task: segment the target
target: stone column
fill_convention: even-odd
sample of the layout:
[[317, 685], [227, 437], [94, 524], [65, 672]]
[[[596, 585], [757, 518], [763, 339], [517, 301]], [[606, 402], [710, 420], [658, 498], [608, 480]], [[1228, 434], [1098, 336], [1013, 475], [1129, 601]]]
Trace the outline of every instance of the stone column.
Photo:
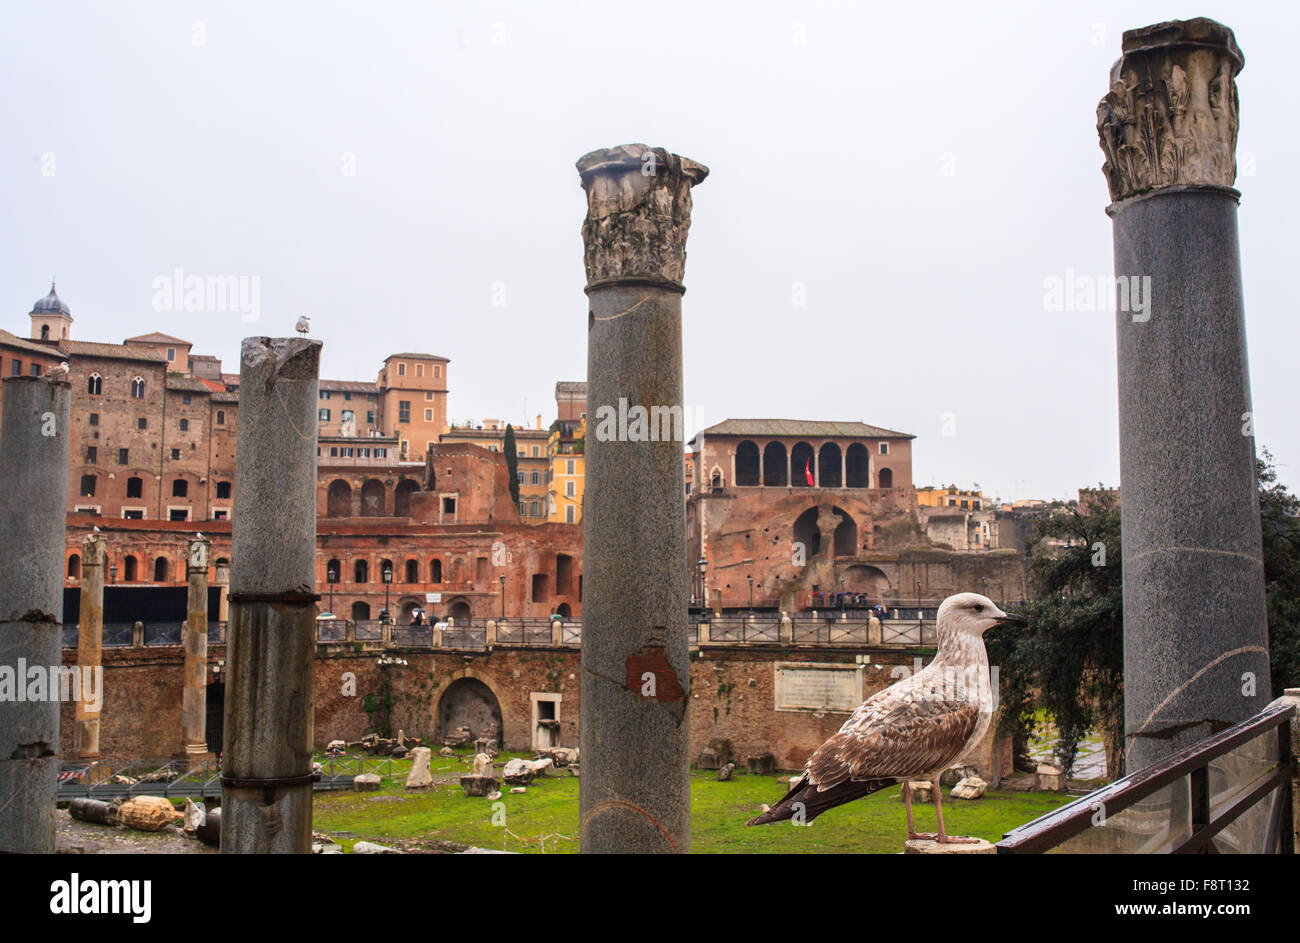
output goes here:
[[218, 563], [215, 566], [214, 584], [219, 588], [217, 622], [222, 623], [228, 623], [229, 617], [229, 590], [230, 570], [228, 564]]
[[206, 740], [206, 690], [208, 611], [208, 572], [210, 541], [205, 538], [195, 538], [189, 542], [187, 562], [188, 586], [188, 607], [187, 620], [182, 629], [182, 643], [185, 653], [182, 716], [182, 739], [185, 758], [193, 764], [202, 764], [209, 756]]
[[232, 544], [231, 617], [227, 650], [228, 676], [225, 702], [221, 853], [309, 853], [311, 838], [314, 632], [317, 596], [314, 592], [316, 485], [316, 420], [320, 341], [255, 337], [243, 340]]
[[582, 851], [588, 853], [689, 852], [689, 797], [687, 580], [682, 429], [649, 436], [649, 426], [664, 408], [680, 413], [683, 402], [681, 316], [682, 280], [694, 185], [705, 179], [707, 167], [662, 149], [633, 144], [588, 153], [576, 164], [589, 202], [583, 229], [588, 297], [588, 421], [584, 531], [585, 565], [580, 736], [584, 770], [580, 785]]
[[[107, 556], [107, 537], [100, 533], [92, 533], [83, 540], [82, 553], [77, 665], [83, 680], [88, 676], [102, 675], [103, 598], [105, 565]], [[100, 760], [99, 733], [103, 691], [97, 691], [98, 697], [78, 700], [74, 706], [74, 748], [79, 762], [89, 764]]]
[[1260, 524], [1238, 242], [1235, 149], [1239, 115], [1235, 78], [1244, 61], [1230, 29], [1202, 17], [1124, 32], [1121, 58], [1111, 70], [1110, 91], [1098, 105], [1098, 130], [1112, 202], [1116, 291], [1121, 458], [1127, 767], [1131, 772], [1264, 708], [1271, 700]]
[[[67, 513], [68, 438], [71, 391], [66, 380], [43, 377], [10, 377], [3, 380], [3, 411], [0, 421], [0, 663], [11, 670], [25, 699], [0, 698], [0, 853], [52, 853], [54, 849], [54, 817], [59, 745], [60, 701], [49, 695], [49, 672], [61, 664], [62, 604]], [[32, 684], [28, 672], [38, 672], [45, 676], [44, 697]]]

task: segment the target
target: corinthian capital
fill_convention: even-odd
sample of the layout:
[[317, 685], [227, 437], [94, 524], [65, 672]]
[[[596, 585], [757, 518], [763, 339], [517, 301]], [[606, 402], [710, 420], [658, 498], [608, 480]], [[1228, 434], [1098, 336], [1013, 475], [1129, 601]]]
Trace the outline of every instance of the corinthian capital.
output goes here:
[[1238, 123], [1238, 102], [1235, 78], [1245, 61], [1230, 29], [1210, 19], [1198, 18], [1186, 21], [1171, 21], [1123, 33], [1122, 58], [1111, 68], [1110, 91], [1097, 106], [1097, 127], [1105, 161], [1103, 168], [1113, 202], [1166, 187], [1188, 185], [1233, 186], [1236, 173], [1235, 152]]
[[588, 201], [588, 211], [582, 229], [585, 251], [584, 257], [588, 287], [629, 280], [658, 282], [681, 289], [692, 205], [691, 188], [707, 176], [708, 167], [660, 148], [630, 144], [590, 152], [576, 163]]

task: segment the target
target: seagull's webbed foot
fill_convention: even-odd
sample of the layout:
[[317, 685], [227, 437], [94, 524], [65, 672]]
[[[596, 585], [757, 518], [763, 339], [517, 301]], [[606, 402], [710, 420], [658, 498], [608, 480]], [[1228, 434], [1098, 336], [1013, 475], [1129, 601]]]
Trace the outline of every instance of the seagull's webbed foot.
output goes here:
[[935, 833], [918, 833], [914, 831], [909, 831], [908, 840], [936, 840], [940, 837]]

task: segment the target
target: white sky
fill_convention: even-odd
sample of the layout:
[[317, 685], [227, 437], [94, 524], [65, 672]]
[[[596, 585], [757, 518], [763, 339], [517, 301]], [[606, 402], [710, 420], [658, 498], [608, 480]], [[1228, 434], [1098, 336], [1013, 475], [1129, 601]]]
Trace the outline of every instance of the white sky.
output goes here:
[[[301, 313], [324, 342], [324, 377], [372, 380], [386, 353], [415, 349], [451, 357], [450, 419], [554, 417], [554, 381], [585, 378], [585, 302], [580, 231], [585, 206], [573, 161], [593, 148], [643, 141], [705, 162], [713, 173], [696, 192], [684, 301], [686, 403], [705, 424], [731, 417], [858, 419], [915, 434], [916, 483], [979, 483], [992, 497], [1071, 497], [1079, 486], [1119, 481], [1114, 315], [1044, 311], [1044, 278], [1111, 273], [1111, 237], [1094, 115], [1124, 30], [1182, 16], [1209, 15], [1234, 29], [1241, 48], [1240, 220], [1257, 442], [1275, 453], [1284, 482], [1300, 488], [1300, 425], [1294, 419], [1297, 333], [1292, 275], [1300, 264], [1296, 170], [1296, 5], [1206, 2], [1054, 4], [660, 3], [61, 3], [8, 5], [0, 41], [0, 313], [0, 326], [26, 336], [28, 311], [55, 274], [79, 339], [115, 341], [154, 329], [181, 336], [237, 372], [241, 336], [290, 334]], [[187, 274], [259, 277], [262, 319], [153, 310], [153, 280], [179, 267]], [[792, 305], [795, 283], [803, 284], [807, 306]]]

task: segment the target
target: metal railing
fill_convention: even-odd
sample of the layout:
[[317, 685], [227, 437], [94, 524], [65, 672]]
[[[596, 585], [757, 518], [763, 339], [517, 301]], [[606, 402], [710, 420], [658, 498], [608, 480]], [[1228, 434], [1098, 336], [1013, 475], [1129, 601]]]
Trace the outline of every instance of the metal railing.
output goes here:
[[[168, 646], [180, 646], [184, 622], [154, 622], [142, 625], [140, 644], [147, 647]], [[102, 626], [101, 645], [107, 648], [128, 648], [137, 646], [134, 623], [107, 623]], [[207, 630], [208, 645], [225, 644], [227, 640], [227, 623], [210, 621]], [[62, 628], [61, 646], [66, 649], [76, 649], [79, 643], [80, 625], [66, 623]]]
[[997, 846], [998, 853], [1030, 854], [1052, 852], [1079, 853], [1294, 853], [1290, 793], [1296, 766], [1289, 726], [1296, 711], [1295, 697], [1278, 699], [1258, 714], [1005, 834]]

